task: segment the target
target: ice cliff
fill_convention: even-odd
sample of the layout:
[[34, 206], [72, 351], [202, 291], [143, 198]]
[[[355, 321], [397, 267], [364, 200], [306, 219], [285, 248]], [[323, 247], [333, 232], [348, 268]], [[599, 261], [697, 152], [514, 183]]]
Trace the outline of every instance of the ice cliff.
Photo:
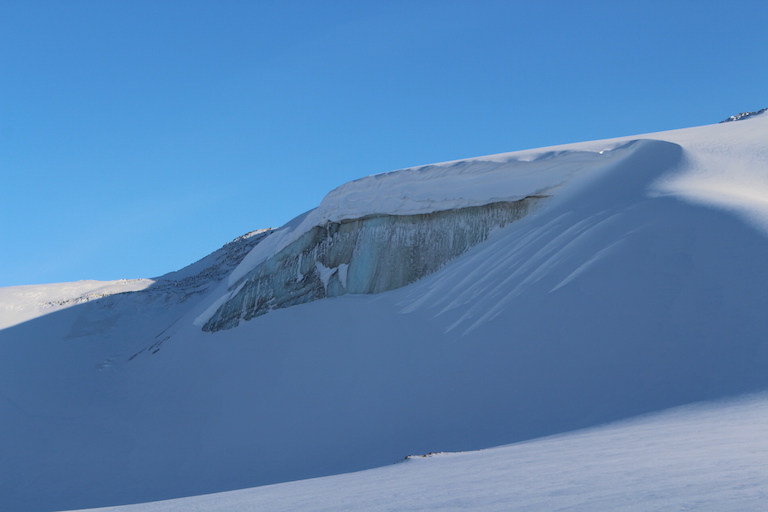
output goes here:
[[[387, 465], [409, 454], [473, 450], [561, 434], [685, 404], [768, 390], [768, 274], [768, 114], [736, 122], [533, 150], [392, 172], [351, 182], [329, 193], [319, 206], [276, 230], [248, 236], [175, 273], [141, 281], [63, 283], [0, 288], [0, 511], [33, 512], [80, 509], [160, 500], [318, 477]], [[411, 279], [485, 236], [489, 237], [417, 282], [375, 296], [357, 292], [273, 311], [246, 323], [246, 306], [301, 297], [311, 299]], [[730, 480], [727, 496], [743, 493], [743, 475], [755, 474], [754, 489], [763, 489], [764, 441], [757, 433], [765, 425], [739, 413], [730, 419], [747, 418], [755, 433], [749, 447], [756, 455], [734, 479], [710, 474], [701, 483]], [[280, 484], [241, 505], [224, 498], [219, 509], [273, 509], [262, 497], [296, 490]], [[698, 447], [688, 466], [669, 461], [687, 487], [691, 469], [712, 465]], [[213, 501], [186, 501], [133, 508], [188, 510]], [[240, 325], [213, 333], [200, 330], [208, 321]], [[495, 230], [497, 224], [515, 217], [528, 200], [528, 215]], [[312, 489], [298, 497], [305, 503], [318, 504]], [[425, 259], [424, 267], [407, 267], [416, 254]], [[723, 452], [712, 436], [700, 444]], [[475, 475], [473, 468], [459, 464], [458, 473]], [[696, 419], [688, 431], [706, 432]], [[561, 460], [554, 456], [546, 466], [560, 468]], [[723, 475], [737, 475], [726, 463]], [[505, 466], [520, 466], [506, 455]]]
[[251, 271], [243, 280], [234, 296], [222, 306], [203, 327], [207, 332], [236, 327], [241, 319], [248, 320], [277, 308], [283, 308], [319, 299], [352, 293], [363, 294], [377, 293], [405, 286], [435, 271], [445, 263], [486, 239], [490, 232], [524, 216], [540, 200], [541, 196], [531, 196], [521, 200], [414, 215], [378, 215], [315, 226], [286, 247]]
[[318, 207], [297, 218], [259, 243], [230, 275], [227, 290], [195, 322], [207, 332], [228, 329], [269, 311], [340, 295], [381, 293], [408, 285], [434, 272], [451, 260], [487, 239], [491, 232], [527, 215], [552, 191], [567, 182], [575, 174], [602, 169], [621, 155], [633, 142], [589, 151], [536, 151], [492, 156], [407, 169], [371, 176], [350, 182], [330, 192]]

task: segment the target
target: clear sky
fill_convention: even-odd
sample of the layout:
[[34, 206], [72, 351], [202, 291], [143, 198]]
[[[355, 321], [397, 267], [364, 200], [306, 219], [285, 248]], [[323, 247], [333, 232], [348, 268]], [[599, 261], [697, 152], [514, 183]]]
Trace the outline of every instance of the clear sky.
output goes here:
[[95, 279], [152, 277], [181, 268], [249, 230], [280, 225], [318, 204], [327, 191], [351, 179], [399, 168], [494, 153], [714, 123], [738, 112], [768, 107], [768, 1], [417, 1], [183, 1], [161, 0], [68, 1], [0, 0], [0, 286]]

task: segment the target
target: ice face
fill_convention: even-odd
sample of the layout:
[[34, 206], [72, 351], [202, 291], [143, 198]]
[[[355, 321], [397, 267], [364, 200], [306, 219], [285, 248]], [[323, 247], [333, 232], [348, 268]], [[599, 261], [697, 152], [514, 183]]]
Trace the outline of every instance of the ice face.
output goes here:
[[524, 216], [541, 200], [541, 196], [532, 196], [518, 201], [492, 203], [485, 205], [414, 215], [379, 215], [328, 223], [310, 229], [289, 245], [257, 266], [238, 283], [239, 290], [215, 312], [203, 327], [204, 331], [216, 331], [237, 326], [241, 320], [249, 320], [271, 310], [350, 293], [359, 294], [379, 293], [407, 285], [437, 270], [446, 263], [487, 238], [493, 229], [500, 228]]

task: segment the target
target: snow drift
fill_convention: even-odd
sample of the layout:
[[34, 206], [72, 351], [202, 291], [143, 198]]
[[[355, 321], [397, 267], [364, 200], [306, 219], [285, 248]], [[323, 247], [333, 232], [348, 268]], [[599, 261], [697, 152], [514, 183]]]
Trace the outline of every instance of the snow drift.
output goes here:
[[768, 443], [763, 429], [768, 412], [768, 398], [764, 394], [731, 401], [682, 407], [646, 417], [492, 449], [469, 452], [448, 452], [410, 456], [402, 463], [360, 472], [236, 491], [108, 509], [112, 512], [186, 512], [193, 509], [209, 512], [248, 512], [259, 509], [274, 512], [316, 511], [353, 512], [364, 510], [371, 512], [399, 510], [424, 511], [468, 510], [474, 512], [508, 512], [515, 509], [530, 512], [570, 511], [575, 512], [635, 512], [647, 510], [693, 510], [731, 512], [761, 510], [765, 503], [765, 482], [768, 477]]
[[[354, 182], [284, 228], [252, 239], [248, 254], [232, 247], [182, 273], [141, 283], [142, 290], [67, 302], [66, 285], [0, 289], [6, 328], [0, 331], [0, 509], [37, 511], [143, 502], [340, 473], [389, 464], [409, 454], [486, 448], [568, 431], [688, 403], [768, 389], [768, 289], [764, 267], [768, 247], [768, 117], [760, 114], [732, 123], [507, 154], [394, 172]], [[335, 253], [317, 249], [315, 228], [380, 216], [391, 227], [414, 215], [449, 219], [439, 233], [455, 232], [466, 209], [548, 195], [532, 212], [493, 230], [486, 221], [476, 244], [462, 244], [452, 260], [425, 247], [434, 272], [400, 288], [369, 294], [327, 292], [350, 281], [352, 262], [323, 260]], [[276, 309], [242, 322], [248, 314], [237, 297], [252, 277], [270, 279], [264, 269], [281, 250], [295, 258], [309, 247], [306, 270], [324, 299]], [[236, 328], [204, 333], [200, 326], [224, 310], [240, 323]], [[375, 240], [373, 257], [398, 257], [386, 237]], [[415, 233], [436, 233], [419, 218], [412, 217]], [[314, 241], [298, 251], [293, 245], [305, 235]], [[442, 235], [417, 239], [419, 247], [441, 239]], [[381, 276], [375, 265], [364, 264], [367, 276]], [[280, 270], [295, 279], [294, 267]], [[371, 229], [360, 221], [358, 235]], [[370, 247], [357, 239], [349, 247]], [[382, 200], [357, 201], [367, 194]]]

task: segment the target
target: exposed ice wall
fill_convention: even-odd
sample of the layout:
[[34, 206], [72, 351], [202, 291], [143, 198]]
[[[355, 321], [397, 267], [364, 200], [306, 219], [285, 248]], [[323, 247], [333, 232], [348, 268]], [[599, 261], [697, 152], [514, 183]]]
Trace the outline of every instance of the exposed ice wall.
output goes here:
[[487, 238], [492, 230], [503, 226], [526, 215], [542, 196], [531, 196], [523, 199], [414, 215], [377, 215], [337, 222], [329, 222], [311, 229], [276, 254], [260, 264], [244, 277], [234, 295], [218, 309], [202, 328], [206, 331], [216, 331], [237, 326], [241, 319], [248, 320], [277, 308], [283, 308], [323, 298], [343, 295], [347, 293], [364, 294], [377, 293], [405, 286], [437, 270], [444, 264]]

